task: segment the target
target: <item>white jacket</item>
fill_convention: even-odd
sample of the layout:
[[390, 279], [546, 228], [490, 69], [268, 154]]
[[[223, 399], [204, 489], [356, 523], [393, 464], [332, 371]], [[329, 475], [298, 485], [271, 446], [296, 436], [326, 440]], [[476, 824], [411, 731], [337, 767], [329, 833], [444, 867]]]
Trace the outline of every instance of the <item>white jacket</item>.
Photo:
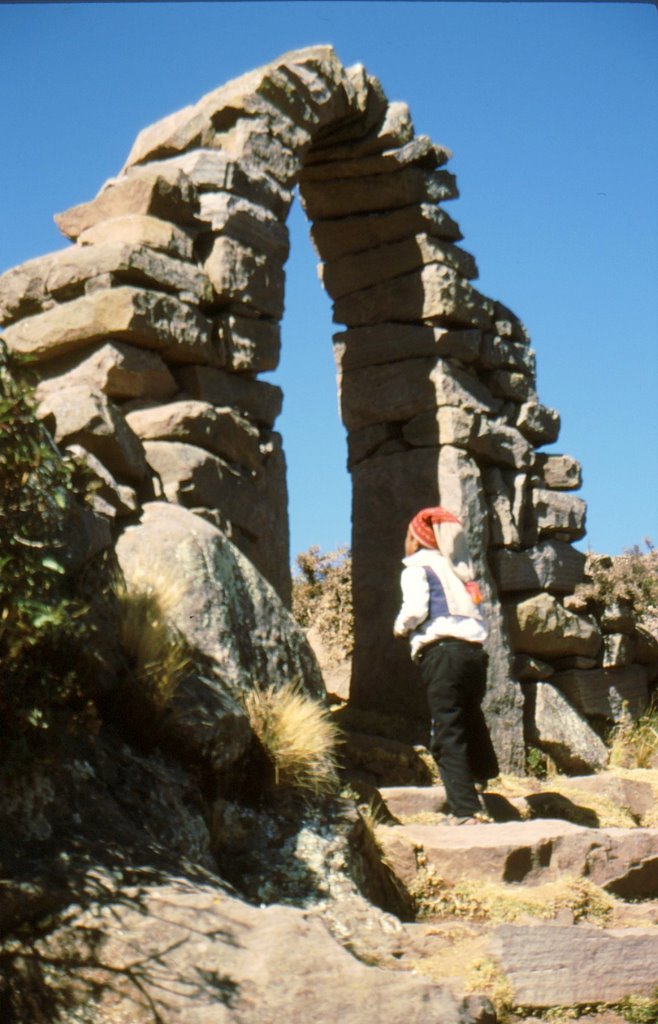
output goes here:
[[450, 561], [436, 550], [423, 548], [403, 560], [404, 568], [401, 576], [402, 606], [394, 625], [394, 633], [398, 636], [410, 636], [412, 658], [416, 658], [423, 647], [439, 638], [454, 638], [480, 644], [486, 640], [487, 632], [479, 607], [473, 602], [462, 581], [456, 573]]

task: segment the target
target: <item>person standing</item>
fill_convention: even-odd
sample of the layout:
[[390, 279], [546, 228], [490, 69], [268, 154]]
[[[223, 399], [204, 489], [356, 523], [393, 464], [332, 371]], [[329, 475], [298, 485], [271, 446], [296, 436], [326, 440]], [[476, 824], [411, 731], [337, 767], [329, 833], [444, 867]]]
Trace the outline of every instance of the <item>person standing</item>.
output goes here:
[[411, 520], [406, 534], [404, 566], [401, 576], [402, 606], [394, 624], [394, 635], [410, 638], [411, 658], [418, 664], [426, 690], [432, 726], [430, 750], [437, 764], [446, 793], [450, 816], [447, 823], [463, 825], [492, 820], [482, 809], [475, 782], [483, 784], [498, 774], [497, 760], [481, 707], [486, 689], [487, 658], [483, 645], [488, 635], [480, 607], [482, 598], [473, 571], [468, 545], [460, 520], [443, 507], [424, 508]]

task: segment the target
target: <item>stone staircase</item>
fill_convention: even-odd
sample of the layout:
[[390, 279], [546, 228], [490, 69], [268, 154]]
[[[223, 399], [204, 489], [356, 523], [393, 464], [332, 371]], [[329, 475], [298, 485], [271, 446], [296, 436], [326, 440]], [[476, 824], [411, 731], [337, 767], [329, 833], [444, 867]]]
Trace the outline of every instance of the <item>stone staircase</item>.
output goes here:
[[457, 826], [447, 824], [445, 793], [441, 785], [374, 785], [360, 807], [361, 835], [360, 849], [370, 868], [371, 897], [406, 921], [386, 964], [432, 977], [462, 996], [474, 991], [492, 998], [499, 1020], [530, 1021], [550, 1011], [552, 1022], [572, 1020], [576, 1013], [598, 1023], [619, 1024], [627, 1019], [653, 1021], [651, 1006], [658, 993], [658, 821], [655, 814], [658, 771], [637, 771], [545, 780], [501, 778], [482, 797], [495, 823]]

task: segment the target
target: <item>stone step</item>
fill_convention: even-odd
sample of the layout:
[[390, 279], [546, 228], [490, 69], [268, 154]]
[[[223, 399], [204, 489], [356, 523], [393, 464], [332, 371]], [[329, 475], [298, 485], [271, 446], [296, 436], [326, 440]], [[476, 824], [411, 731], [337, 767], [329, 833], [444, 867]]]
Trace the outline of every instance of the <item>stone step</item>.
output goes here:
[[419, 881], [419, 873], [429, 871], [447, 883], [482, 880], [500, 883], [522, 883], [533, 886], [568, 876], [586, 878], [615, 895], [632, 899], [655, 897], [658, 890], [658, 829], [588, 828], [565, 821], [549, 819], [451, 827], [447, 824], [413, 824], [375, 827], [375, 840], [384, 862], [399, 884], [409, 892]]

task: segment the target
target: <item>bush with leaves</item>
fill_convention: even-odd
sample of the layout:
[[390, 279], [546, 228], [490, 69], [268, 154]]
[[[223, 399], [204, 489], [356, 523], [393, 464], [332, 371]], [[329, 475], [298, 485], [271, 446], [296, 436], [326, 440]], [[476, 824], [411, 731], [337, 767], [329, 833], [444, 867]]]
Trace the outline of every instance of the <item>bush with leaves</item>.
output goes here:
[[585, 570], [589, 581], [577, 587], [578, 597], [601, 608], [623, 602], [628, 604], [636, 621], [655, 632], [658, 627], [658, 550], [649, 539], [645, 539], [645, 551], [638, 544], [617, 556], [611, 556], [589, 553]]
[[94, 630], [83, 593], [84, 581], [67, 573], [58, 556], [65, 513], [80, 496], [79, 470], [65, 461], [34, 413], [30, 387], [20, 378], [21, 371], [0, 338], [0, 662], [4, 668], [0, 677], [0, 719], [3, 735], [0, 759], [20, 737], [27, 742], [43, 735], [64, 717], [71, 722], [85, 707], [94, 648]]
[[338, 658], [351, 654], [354, 641], [354, 629], [352, 595], [352, 563], [349, 548], [343, 546], [332, 552], [321, 553], [319, 546], [312, 546], [305, 552], [299, 554], [296, 559], [298, 571], [293, 577], [293, 591], [292, 610], [294, 616], [303, 628], [315, 627], [326, 645]]

